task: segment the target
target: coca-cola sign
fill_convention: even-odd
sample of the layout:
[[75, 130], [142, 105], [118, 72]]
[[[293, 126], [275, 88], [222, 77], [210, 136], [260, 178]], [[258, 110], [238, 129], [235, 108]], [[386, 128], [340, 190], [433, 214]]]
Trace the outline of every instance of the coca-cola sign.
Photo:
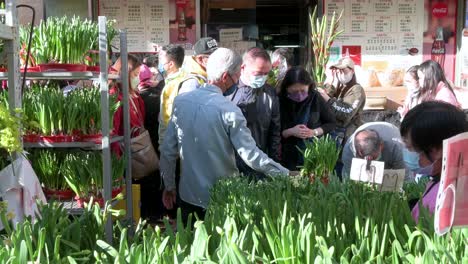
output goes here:
[[446, 17], [448, 14], [448, 7], [446, 3], [442, 3], [440, 2], [435, 4], [434, 4], [432, 9], [432, 13], [434, 17], [441, 18]]

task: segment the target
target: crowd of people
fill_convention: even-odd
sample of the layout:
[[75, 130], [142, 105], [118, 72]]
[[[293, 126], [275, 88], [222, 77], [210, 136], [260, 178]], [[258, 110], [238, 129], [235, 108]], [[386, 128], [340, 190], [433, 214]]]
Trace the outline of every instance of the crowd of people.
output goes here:
[[[431, 179], [421, 201], [433, 212], [440, 177], [443, 140], [457, 134], [468, 131], [468, 123], [450, 83], [438, 63], [430, 60], [407, 70], [404, 80], [408, 95], [402, 107], [398, 109], [402, 119], [401, 128], [386, 122], [363, 123], [362, 115], [366, 99], [365, 91], [356, 78], [354, 61], [346, 56], [330, 67], [332, 75], [332, 82], [318, 87], [307, 70], [300, 66], [293, 66], [291, 55], [286, 49], [280, 49], [270, 54], [262, 48], [251, 48], [242, 56], [232, 50], [219, 47], [213, 38], [202, 38], [194, 45], [194, 55], [186, 58], [184, 49], [176, 45], [168, 45], [161, 48], [157, 57], [147, 57], [142, 65], [135, 57], [129, 55], [130, 88], [131, 102], [130, 114], [132, 127], [145, 126], [150, 132], [152, 142], [160, 158], [160, 171], [139, 181], [142, 189], [142, 216], [158, 218], [176, 208], [181, 208], [183, 220], [192, 212], [202, 219], [208, 205], [210, 188], [221, 178], [240, 174], [258, 181], [268, 176], [295, 174], [304, 163], [300, 150], [305, 148], [304, 141], [329, 135], [343, 151], [335, 173], [343, 180], [349, 179], [352, 158], [358, 158], [385, 162], [385, 169], [406, 169], [408, 181], [414, 181], [416, 176], [429, 176]], [[117, 134], [122, 134], [122, 113], [119, 109], [114, 117], [114, 128]], [[113, 92], [121, 92], [122, 85], [113, 84]], [[111, 69], [119, 73], [121, 67], [118, 61]], [[417, 218], [419, 205], [414, 205], [413, 215]]]

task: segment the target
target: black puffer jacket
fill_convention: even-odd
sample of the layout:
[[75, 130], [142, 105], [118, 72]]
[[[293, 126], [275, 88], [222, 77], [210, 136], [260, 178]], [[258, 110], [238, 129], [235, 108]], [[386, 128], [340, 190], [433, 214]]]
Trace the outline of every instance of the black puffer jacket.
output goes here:
[[[258, 147], [271, 158], [277, 162], [281, 158], [279, 153], [281, 138], [281, 131], [279, 107], [279, 102], [274, 88], [266, 84], [262, 87], [257, 89], [253, 89], [246, 85], [240, 80], [236, 92], [226, 97], [233, 101], [242, 111], [247, 121], [247, 126], [250, 130], [253, 137]], [[243, 162], [237, 155], [236, 160], [239, 171], [246, 175], [253, 176], [258, 179], [262, 178], [266, 175], [256, 172]]]
[[257, 89], [253, 89], [239, 81], [238, 89], [230, 96], [231, 100], [241, 109], [247, 121], [247, 126], [250, 130], [257, 146], [271, 158], [277, 162], [279, 159], [279, 150], [281, 139], [281, 131], [279, 107], [279, 102], [274, 88], [266, 84], [262, 87]]

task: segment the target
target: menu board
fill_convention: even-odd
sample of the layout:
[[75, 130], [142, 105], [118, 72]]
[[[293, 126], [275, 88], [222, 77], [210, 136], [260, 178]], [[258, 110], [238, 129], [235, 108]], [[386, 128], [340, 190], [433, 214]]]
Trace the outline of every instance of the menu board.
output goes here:
[[344, 31], [333, 43], [330, 64], [335, 63], [340, 57], [349, 56], [355, 63], [358, 82], [365, 86], [402, 86], [405, 70], [411, 66], [422, 62], [423, 52], [424, 6], [424, 0], [326, 0], [324, 6], [324, 14], [330, 18], [335, 11], [338, 15], [343, 9], [343, 15], [339, 29]]
[[[169, 0], [100, 0], [99, 5], [99, 13], [116, 22], [114, 27], [118, 29], [127, 29], [127, 44], [129, 52], [154, 52], [154, 44], [165, 45], [169, 43]], [[118, 37], [111, 43], [116, 47], [120, 47]]]
[[[100, 0], [99, 5], [99, 14], [116, 21], [116, 28], [122, 29], [127, 28], [127, 43], [129, 52], [155, 52], [154, 46], [158, 45], [162, 46], [170, 43], [183, 46], [187, 50], [191, 50], [196, 41], [199, 30], [199, 20], [197, 23], [197, 6], [198, 0]], [[119, 47], [118, 40], [114, 40], [113, 46]]]

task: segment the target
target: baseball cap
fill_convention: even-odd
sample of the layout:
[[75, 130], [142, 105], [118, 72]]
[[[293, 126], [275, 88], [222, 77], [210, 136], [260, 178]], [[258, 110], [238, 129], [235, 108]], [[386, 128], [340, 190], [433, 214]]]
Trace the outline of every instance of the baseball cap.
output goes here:
[[216, 40], [210, 37], [204, 37], [206, 38], [202, 38], [197, 41], [194, 46], [194, 53], [195, 55], [208, 54], [208, 55], [214, 52], [218, 47]]
[[335, 68], [340, 69], [349, 68], [353, 70], [355, 65], [352, 59], [348, 57], [343, 57], [335, 64], [330, 66], [331, 69]]
[[143, 82], [148, 80], [152, 77], [152, 73], [150, 69], [145, 65], [141, 65], [140, 68], [139, 76], [140, 82]]

